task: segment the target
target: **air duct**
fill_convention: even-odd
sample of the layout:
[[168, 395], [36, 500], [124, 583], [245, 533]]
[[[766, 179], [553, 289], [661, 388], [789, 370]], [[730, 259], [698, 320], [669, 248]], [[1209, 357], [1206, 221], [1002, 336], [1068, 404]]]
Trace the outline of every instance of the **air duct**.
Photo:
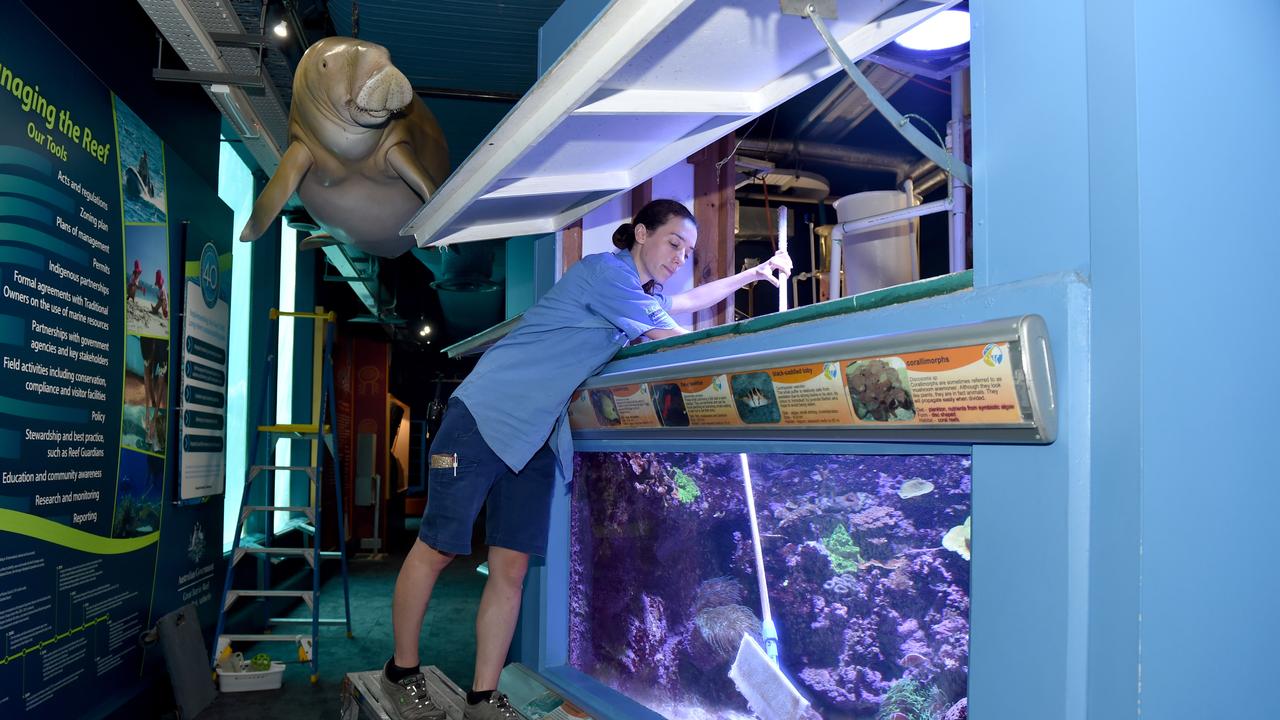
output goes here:
[[746, 139], [739, 146], [739, 150], [761, 156], [767, 159], [800, 157], [812, 161], [834, 163], [864, 169], [890, 172], [905, 178], [908, 171], [919, 159], [914, 156], [855, 149], [838, 145], [810, 141], [782, 140], [765, 141]]

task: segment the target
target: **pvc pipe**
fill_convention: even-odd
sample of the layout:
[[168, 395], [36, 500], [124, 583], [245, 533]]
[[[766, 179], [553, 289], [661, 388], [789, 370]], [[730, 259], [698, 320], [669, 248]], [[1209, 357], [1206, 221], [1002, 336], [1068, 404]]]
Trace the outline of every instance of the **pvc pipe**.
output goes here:
[[844, 222], [834, 226], [832, 233], [833, 248], [837, 239], [841, 239], [884, 225], [951, 209], [952, 199], [941, 200]]
[[[953, 273], [966, 270], [967, 218], [967, 204], [968, 188], [956, 175], [951, 176], [951, 198], [953, 202], [950, 214], [949, 233], [949, 271]], [[968, 84], [966, 72], [961, 70], [951, 74], [951, 112], [952, 118], [950, 123], [951, 151], [955, 166], [963, 166], [965, 162], [964, 143], [965, 129], [964, 108]]]
[[828, 275], [829, 299], [834, 300], [842, 297], [842, 260], [843, 232], [839, 232], [839, 227], [834, 227], [830, 237], [830, 246]]
[[[780, 253], [788, 254], [787, 222], [788, 218], [788, 211], [786, 206], [778, 206], [778, 247]], [[778, 285], [779, 309], [779, 313], [788, 309], [788, 279], [780, 277]]]
[[[912, 277], [918, 280], [920, 276], [919, 222], [909, 223], [909, 242], [912, 247], [911, 257], [912, 261]], [[913, 179], [908, 177], [902, 184], [902, 189], [906, 196], [908, 208], [913, 208], [917, 205]]]

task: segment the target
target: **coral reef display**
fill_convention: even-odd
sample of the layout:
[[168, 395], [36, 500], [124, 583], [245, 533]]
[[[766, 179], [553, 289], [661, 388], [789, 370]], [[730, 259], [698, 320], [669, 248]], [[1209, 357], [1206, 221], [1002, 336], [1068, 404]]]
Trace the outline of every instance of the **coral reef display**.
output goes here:
[[[880, 456], [754, 454], [750, 458], [770, 602], [780, 641], [780, 666], [823, 718], [830, 720], [947, 720], [967, 717], [970, 458], [958, 455]], [[745, 634], [761, 641], [761, 602], [739, 457], [733, 454], [649, 453], [578, 453], [572, 501], [569, 664], [672, 720], [751, 718], [746, 701], [727, 674]]]

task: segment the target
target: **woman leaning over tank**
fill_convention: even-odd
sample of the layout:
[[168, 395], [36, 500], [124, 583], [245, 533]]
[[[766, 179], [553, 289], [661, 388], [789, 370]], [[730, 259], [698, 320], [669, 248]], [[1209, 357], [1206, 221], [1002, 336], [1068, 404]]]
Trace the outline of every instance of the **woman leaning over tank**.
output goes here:
[[791, 262], [783, 252], [746, 271], [667, 297], [661, 287], [692, 257], [698, 230], [691, 212], [675, 200], [659, 199], [647, 204], [612, 236], [618, 251], [589, 255], [566, 271], [562, 279], [527, 312], [515, 329], [488, 350], [452, 397], [431, 448], [427, 507], [418, 538], [399, 573], [392, 608], [395, 648], [382, 673], [382, 687], [393, 715], [403, 720], [444, 720], [444, 710], [429, 697], [419, 666], [419, 638], [432, 590], [441, 571], [457, 555], [470, 554], [472, 526], [485, 505], [489, 572], [477, 616], [477, 657], [472, 691], [468, 693], [464, 720], [518, 717], [503, 696], [495, 691], [518, 617], [522, 586], [530, 555], [545, 555], [556, 467], [568, 478], [573, 452], [565, 410], [573, 392], [584, 380], [598, 372], [619, 349], [638, 338], [659, 339], [689, 332], [674, 321], [670, 314], [695, 312], [714, 305], [744, 285], [762, 278], [775, 285], [790, 274]]

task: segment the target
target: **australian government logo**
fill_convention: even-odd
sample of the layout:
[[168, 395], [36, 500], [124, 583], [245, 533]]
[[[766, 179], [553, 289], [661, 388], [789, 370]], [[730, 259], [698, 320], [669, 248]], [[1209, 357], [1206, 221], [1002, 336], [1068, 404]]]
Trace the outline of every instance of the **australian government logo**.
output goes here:
[[218, 254], [214, 246], [206, 242], [201, 253], [199, 271], [199, 281], [202, 297], [207, 307], [211, 309], [215, 307], [220, 295], [220, 275]]
[[205, 553], [206, 545], [206, 538], [201, 524], [196, 522], [188, 541], [187, 555], [191, 562], [195, 563], [200, 562]]

